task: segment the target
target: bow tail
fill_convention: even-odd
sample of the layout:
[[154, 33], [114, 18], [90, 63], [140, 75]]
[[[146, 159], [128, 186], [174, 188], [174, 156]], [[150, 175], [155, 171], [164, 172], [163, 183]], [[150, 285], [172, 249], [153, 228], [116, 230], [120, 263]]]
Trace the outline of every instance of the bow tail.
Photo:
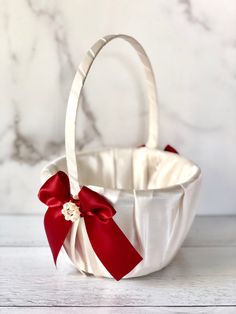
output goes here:
[[56, 265], [57, 258], [61, 248], [62, 247], [67, 235], [70, 230], [72, 225], [72, 221], [66, 221], [62, 213], [61, 212], [61, 208], [59, 207], [55, 209], [56, 208], [49, 207], [44, 217], [44, 225], [47, 237], [52, 253], [55, 265]]
[[102, 221], [95, 216], [84, 216], [86, 228], [90, 242], [97, 256], [108, 271], [117, 281], [119, 280], [127, 274], [138, 264], [142, 261], [142, 257], [140, 255], [132, 245], [125, 235], [118, 226], [112, 218], [106, 221]]

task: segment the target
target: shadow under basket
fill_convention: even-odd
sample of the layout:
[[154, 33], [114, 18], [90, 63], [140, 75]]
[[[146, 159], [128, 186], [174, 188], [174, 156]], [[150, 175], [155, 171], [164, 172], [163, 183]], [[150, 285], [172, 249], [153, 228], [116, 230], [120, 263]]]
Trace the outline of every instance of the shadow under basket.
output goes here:
[[[108, 199], [116, 210], [115, 221], [135, 248], [141, 255], [143, 259], [125, 278], [141, 276], [159, 270], [167, 265], [175, 255], [182, 244], [195, 216], [196, 203], [201, 176], [200, 168], [192, 162], [174, 153], [143, 147], [141, 148], [119, 148], [102, 149], [91, 152], [83, 152], [76, 155], [80, 186], [85, 185], [104, 196]], [[64, 243], [64, 248], [72, 262], [78, 269], [96, 276], [111, 277], [111, 276], [95, 254], [88, 238], [83, 218], [78, 222], [74, 222], [71, 230]], [[53, 175], [60, 170], [67, 173], [67, 163], [65, 157], [61, 157], [52, 162], [42, 170], [42, 181], [44, 182]]]

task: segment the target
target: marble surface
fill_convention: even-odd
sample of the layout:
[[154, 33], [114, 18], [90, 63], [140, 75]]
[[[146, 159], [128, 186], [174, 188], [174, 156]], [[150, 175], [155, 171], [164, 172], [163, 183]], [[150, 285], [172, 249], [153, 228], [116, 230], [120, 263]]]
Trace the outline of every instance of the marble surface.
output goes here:
[[[40, 185], [39, 176], [41, 168], [50, 160], [57, 156], [64, 154], [64, 120], [67, 99], [71, 82], [78, 64], [87, 50], [97, 38], [109, 33], [127, 33], [135, 36], [145, 47], [152, 61], [158, 84], [160, 112], [161, 148], [168, 143], [174, 146], [183, 155], [193, 160], [201, 166], [204, 176], [199, 208], [200, 214], [236, 214], [236, 160], [234, 155], [236, 148], [236, 3], [232, 0], [223, 1], [217, 0], [156, 0], [140, 1], [78, 0], [64, 1], [0, 0], [0, 176], [0, 213], [39, 213], [45, 210], [35, 196]], [[86, 84], [78, 122], [78, 149], [105, 146], [135, 146], [143, 143], [146, 137], [147, 121], [147, 112], [144, 80], [142, 71], [132, 50], [123, 42], [117, 41], [101, 53]]]

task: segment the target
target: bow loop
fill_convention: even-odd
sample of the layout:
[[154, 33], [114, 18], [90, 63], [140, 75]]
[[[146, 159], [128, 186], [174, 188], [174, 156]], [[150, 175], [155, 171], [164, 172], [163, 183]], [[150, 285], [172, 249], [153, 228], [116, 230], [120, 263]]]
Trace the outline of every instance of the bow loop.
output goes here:
[[105, 221], [110, 219], [114, 216], [116, 212], [115, 210], [109, 202], [101, 195], [88, 188], [85, 186], [83, 186], [79, 193], [80, 205], [80, 211], [82, 215], [82, 217], [87, 216], [95, 216], [101, 220], [101, 221]]
[[42, 202], [51, 208], [61, 206], [66, 202], [67, 202], [71, 199], [70, 190], [70, 186], [68, 177], [64, 172], [60, 171], [53, 176], [48, 179], [43, 185], [40, 189], [38, 196], [41, 202]]

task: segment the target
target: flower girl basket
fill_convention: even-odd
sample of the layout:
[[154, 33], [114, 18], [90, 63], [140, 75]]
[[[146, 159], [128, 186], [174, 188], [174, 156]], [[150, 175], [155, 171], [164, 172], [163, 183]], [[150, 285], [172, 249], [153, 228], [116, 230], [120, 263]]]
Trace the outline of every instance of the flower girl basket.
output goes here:
[[[154, 74], [149, 60], [142, 46], [132, 37], [125, 35], [110, 35], [102, 38], [95, 43], [87, 53], [76, 74], [70, 92], [66, 116], [65, 135], [66, 155], [53, 161], [42, 170], [42, 180], [44, 184], [40, 190], [39, 197], [48, 207], [45, 217], [45, 228], [55, 263], [59, 252], [62, 246], [72, 262], [79, 271], [84, 273], [102, 277], [114, 277], [116, 280], [146, 275], [159, 270], [166, 266], [174, 257], [181, 245], [192, 223], [195, 213], [195, 206], [200, 182], [201, 172], [198, 166], [192, 162], [173, 152], [163, 151], [158, 148], [157, 98]], [[104, 46], [116, 38], [124, 39], [135, 49], [143, 65], [147, 82], [149, 117], [149, 128], [148, 138], [145, 146], [134, 148], [104, 148], [90, 152], [76, 152], [75, 142], [76, 116], [83, 87], [87, 76], [95, 59]]]

